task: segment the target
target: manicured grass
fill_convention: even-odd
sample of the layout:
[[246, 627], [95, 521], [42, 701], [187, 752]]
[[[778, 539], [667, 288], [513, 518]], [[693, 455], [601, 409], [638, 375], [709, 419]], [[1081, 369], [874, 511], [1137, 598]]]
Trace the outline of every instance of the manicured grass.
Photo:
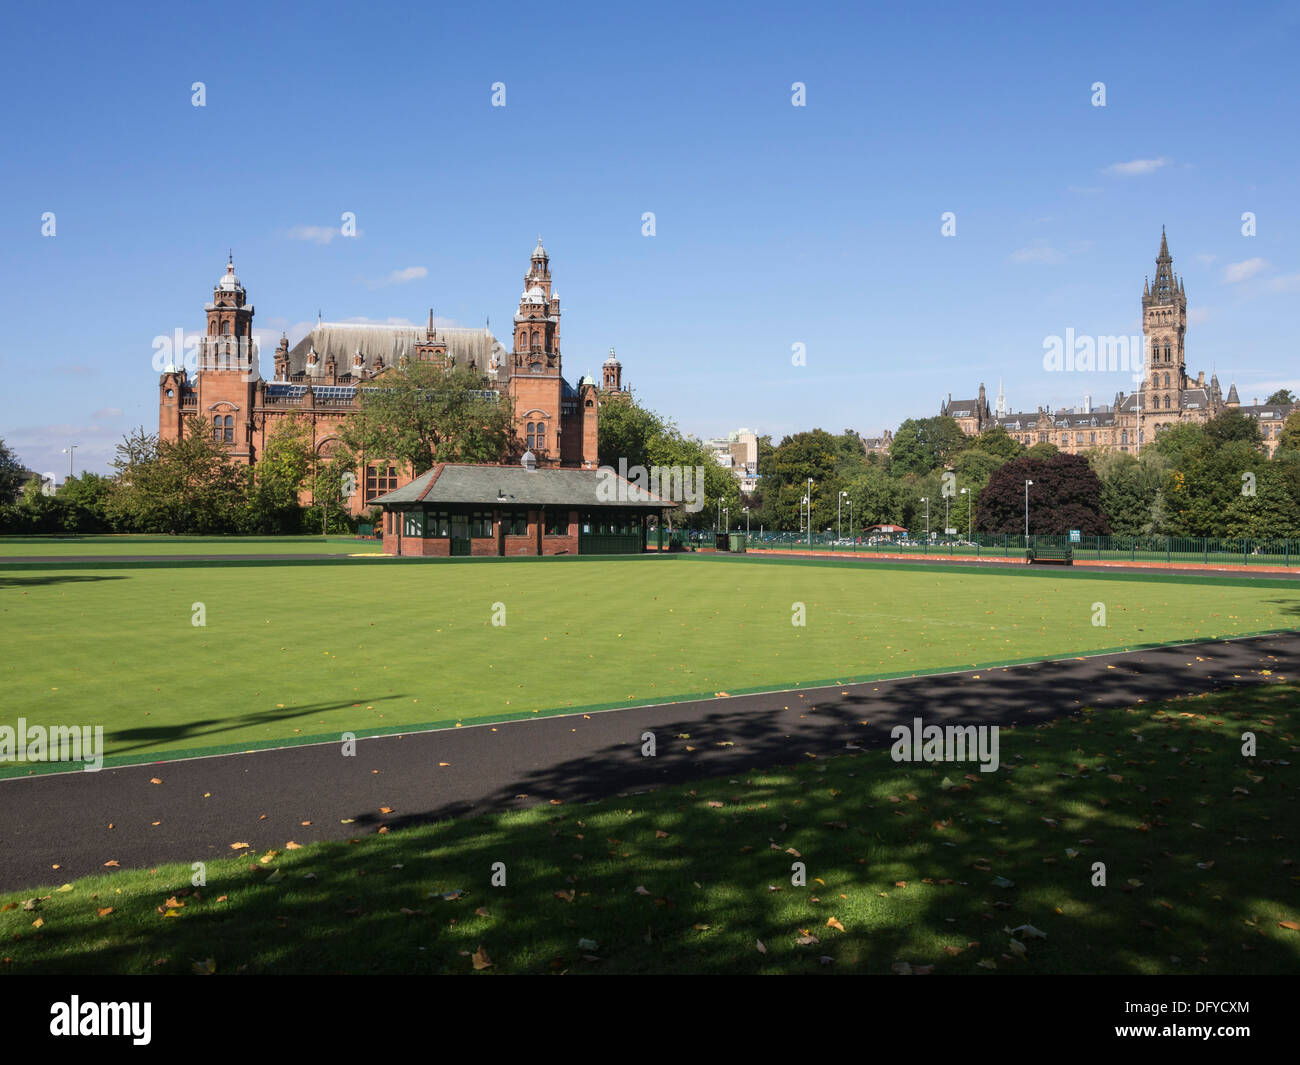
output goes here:
[[[0, 971], [13, 973], [472, 972], [480, 949], [495, 973], [887, 973], [904, 964], [957, 974], [1133, 973], [1283, 973], [1300, 967], [1300, 876], [1296, 860], [1296, 760], [1300, 686], [1280, 683], [1190, 699], [1080, 715], [1001, 734], [1001, 769], [982, 775], [973, 764], [901, 765], [881, 749], [573, 807], [550, 805], [291, 849], [292, 826], [281, 849], [208, 863], [205, 886], [194, 889], [189, 864], [128, 871], [0, 896]], [[1247, 729], [1257, 736], [1258, 757], [1243, 758], [1240, 738]], [[806, 887], [792, 884], [793, 862], [806, 863]], [[505, 864], [506, 886], [489, 883], [496, 862]], [[1097, 862], [1105, 863], [1106, 887], [1092, 885]]]
[[[1021, 571], [957, 571], [877, 564], [655, 558], [636, 560], [453, 564], [364, 561], [337, 564], [0, 570], [0, 628], [6, 652], [0, 671], [5, 696], [0, 724], [104, 725], [108, 755], [138, 761], [170, 752], [245, 748], [357, 733], [405, 730], [584, 708], [953, 669], [1294, 627], [1300, 587], [1277, 582], [1203, 582]], [[799, 603], [806, 612], [806, 627], [791, 625]], [[1106, 607], [1106, 626], [1093, 625], [1099, 603]], [[193, 624], [200, 603], [206, 625]], [[10, 763], [0, 773], [28, 771]]]
[[176, 555], [220, 555], [277, 554], [290, 555], [324, 553], [380, 554], [383, 545], [375, 539], [358, 539], [350, 536], [246, 537], [214, 536], [70, 535], [53, 537], [0, 537], [0, 558], [32, 557], [65, 558], [80, 556], [117, 557]]

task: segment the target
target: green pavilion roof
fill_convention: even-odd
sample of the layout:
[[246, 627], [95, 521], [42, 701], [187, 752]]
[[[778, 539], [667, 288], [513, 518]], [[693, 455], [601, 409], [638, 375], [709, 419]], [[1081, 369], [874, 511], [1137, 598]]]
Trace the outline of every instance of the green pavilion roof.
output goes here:
[[582, 508], [640, 508], [656, 510], [679, 505], [621, 477], [611, 470], [552, 468], [525, 469], [521, 466], [455, 464], [440, 464], [401, 488], [372, 500], [376, 504], [387, 506], [417, 503], [433, 505], [534, 506], [570, 506]]

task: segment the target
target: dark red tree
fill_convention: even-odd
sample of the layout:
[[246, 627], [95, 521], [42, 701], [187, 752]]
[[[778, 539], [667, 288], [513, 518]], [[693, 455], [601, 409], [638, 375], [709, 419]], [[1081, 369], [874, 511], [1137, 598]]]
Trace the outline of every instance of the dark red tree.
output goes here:
[[1017, 534], [1024, 533], [1025, 507], [1025, 480], [1034, 481], [1029, 490], [1029, 530], [1032, 535], [1063, 534], [1078, 528], [1084, 535], [1103, 535], [1111, 532], [1100, 504], [1101, 483], [1084, 456], [1060, 453], [1043, 459], [1024, 457], [1009, 461], [993, 472], [988, 484], [978, 495], [975, 518], [976, 529], [982, 532]]

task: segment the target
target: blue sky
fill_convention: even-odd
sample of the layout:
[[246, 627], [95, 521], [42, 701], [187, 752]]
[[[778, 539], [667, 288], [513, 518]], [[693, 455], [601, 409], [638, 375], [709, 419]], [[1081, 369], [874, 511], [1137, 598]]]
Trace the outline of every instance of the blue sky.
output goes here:
[[[1045, 337], [1137, 334], [1143, 276], [1153, 272], [1162, 223], [1189, 296], [1188, 367], [1237, 383], [1244, 402], [1285, 385], [1300, 393], [1295, 310], [1300, 304], [1297, 55], [1300, 3], [1279, 4], [901, 5], [519, 5], [79, 5], [7, 7], [3, 168], [0, 172], [5, 379], [0, 434], [35, 469], [67, 472], [66, 445], [78, 443], [77, 467], [106, 470], [123, 432], [158, 425], [153, 338], [202, 327], [204, 306], [232, 248], [260, 330], [297, 339], [316, 318], [422, 321], [431, 304], [441, 319], [507, 332], [536, 235], [545, 237], [562, 309], [565, 376], [595, 373], [612, 345], [641, 401], [702, 436], [748, 427], [777, 435], [815, 426], [875, 433], [1003, 380], [1013, 410], [1108, 401], [1133, 385], [1130, 375], [1044, 371]], [[358, 237], [338, 235], [344, 211], [355, 213]], [[506, 107], [492, 107], [492, 83], [505, 82]], [[806, 84], [806, 107], [791, 106], [793, 82]], [[955, 212], [956, 236], [941, 236], [942, 214]], [[205, 83], [206, 106], [191, 106], [193, 82]], [[42, 236], [42, 213], [55, 212], [55, 236]], [[1242, 213], [1255, 213], [1256, 236], [1242, 235]], [[1106, 107], [1091, 106], [1096, 81], [1105, 82]], [[792, 344], [804, 344], [806, 366], [791, 365]], [[655, 213], [655, 236], [642, 236], [643, 213]]]

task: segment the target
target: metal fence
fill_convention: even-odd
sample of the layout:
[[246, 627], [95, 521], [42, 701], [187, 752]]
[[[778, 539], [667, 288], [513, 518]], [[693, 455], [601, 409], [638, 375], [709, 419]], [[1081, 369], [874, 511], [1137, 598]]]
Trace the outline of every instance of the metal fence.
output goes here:
[[1073, 541], [1068, 534], [1042, 535], [975, 534], [969, 539], [961, 537], [937, 537], [929, 541], [919, 540], [863, 539], [853, 542], [826, 534], [792, 532], [755, 532], [749, 537], [749, 549], [809, 549], [849, 554], [908, 555], [954, 557], [1023, 557], [1027, 549], [1043, 547], [1071, 547], [1076, 560], [1279, 566], [1300, 565], [1300, 540], [1235, 538], [1182, 538], [1158, 536], [1082, 536]]

